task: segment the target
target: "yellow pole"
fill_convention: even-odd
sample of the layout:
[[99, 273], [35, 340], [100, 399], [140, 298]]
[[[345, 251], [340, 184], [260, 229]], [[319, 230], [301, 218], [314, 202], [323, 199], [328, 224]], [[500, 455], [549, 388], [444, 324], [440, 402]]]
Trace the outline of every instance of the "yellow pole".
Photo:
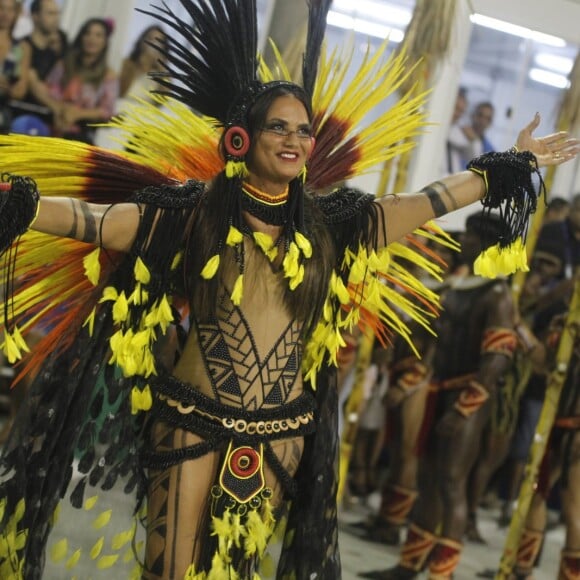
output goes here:
[[357, 358], [355, 370], [355, 378], [352, 390], [345, 406], [344, 414], [345, 420], [340, 444], [339, 467], [338, 502], [342, 501], [346, 484], [351, 456], [357, 433], [358, 428], [359, 414], [361, 410], [363, 401], [365, 375], [371, 361], [375, 338], [373, 332], [366, 332], [360, 336], [357, 352]]
[[580, 323], [580, 278], [575, 283], [572, 299], [566, 322], [559, 344], [556, 359], [556, 365], [549, 377], [544, 402], [529, 455], [524, 478], [506, 539], [498, 571], [495, 580], [507, 580], [511, 575], [516, 559], [518, 547], [536, 485], [539, 468], [545, 452], [547, 443], [555, 418], [561, 392], [567, 374], [576, 336], [574, 326]]
[[[533, 216], [526, 241], [526, 253], [529, 259], [532, 257], [543, 223], [546, 207], [545, 200], [542, 199], [538, 201], [537, 210]], [[511, 286], [512, 293], [515, 303], [518, 304], [526, 280], [527, 272], [520, 270], [513, 275]], [[546, 188], [546, 194], [549, 199], [549, 194], [554, 178], [556, 168], [552, 165], [546, 172], [546, 176], [544, 181]], [[563, 130], [565, 123], [561, 120], [558, 127]]]

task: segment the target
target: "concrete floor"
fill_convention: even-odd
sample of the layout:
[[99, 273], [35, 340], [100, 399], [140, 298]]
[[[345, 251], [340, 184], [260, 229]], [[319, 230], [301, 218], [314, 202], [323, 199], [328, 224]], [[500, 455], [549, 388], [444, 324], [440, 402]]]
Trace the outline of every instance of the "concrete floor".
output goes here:
[[[371, 497], [367, 505], [355, 504], [340, 512], [340, 545], [343, 570], [343, 580], [356, 580], [359, 572], [388, 568], [398, 561], [398, 548], [370, 542], [358, 537], [350, 524], [363, 521], [375, 510], [378, 503], [378, 497]], [[504, 545], [506, 530], [498, 528], [496, 521], [499, 514], [497, 510], [483, 510], [479, 512], [480, 531], [489, 544], [483, 545], [466, 543], [460, 564], [456, 572], [454, 580], [477, 580], [477, 573], [487, 569], [495, 569], [500, 559]], [[115, 568], [115, 577], [111, 578], [111, 571], [95, 569], [95, 564], [86, 562], [80, 567], [76, 567], [73, 574], [63, 575], [63, 565], [56, 566], [49, 560], [43, 580], [60, 580], [76, 578], [80, 580], [99, 579], [122, 580], [131, 578], [131, 568], [121, 569]], [[534, 580], [555, 580], [558, 571], [560, 551], [564, 541], [564, 530], [560, 525], [548, 532], [539, 567], [534, 574]], [[94, 542], [94, 533], [88, 520], [84, 522], [82, 518], [88, 518], [88, 514], [68, 508], [61, 515], [59, 525], [64, 536], [76, 537], [79, 546], [89, 545], [82, 540], [83, 529], [91, 533], [91, 542]], [[119, 495], [118, 504], [114, 511], [128, 510], [123, 498]], [[420, 578], [424, 580], [428, 576], [424, 574]], [[551, 514], [556, 520], [558, 514]]]
[[[367, 503], [354, 503], [340, 511], [340, 545], [343, 570], [343, 580], [355, 580], [360, 572], [388, 568], [398, 561], [398, 548], [370, 542], [361, 538], [350, 524], [364, 521], [377, 510], [380, 499], [377, 493], [369, 497]], [[499, 511], [481, 509], [478, 515], [481, 534], [489, 542], [485, 545], [466, 543], [454, 580], [476, 580], [478, 572], [487, 569], [495, 569], [500, 559], [504, 545], [506, 530], [498, 528], [496, 522]], [[85, 554], [89, 552], [95, 541], [95, 531], [92, 526], [95, 515], [82, 510], [76, 510], [64, 503], [59, 519], [58, 528], [59, 537], [74, 538], [74, 548], [82, 548]], [[111, 577], [111, 570], [98, 570], [95, 561], [88, 558], [72, 571], [66, 571], [63, 561], [60, 565], [53, 564], [48, 554], [46, 570], [42, 580], [62, 580], [66, 579], [91, 580], [103, 579], [110, 580], [123, 580], [132, 578], [132, 564], [118, 570]], [[534, 580], [555, 580], [558, 571], [560, 552], [564, 543], [564, 529], [560, 526], [556, 526], [547, 534], [539, 568], [534, 572]], [[123, 513], [128, 514], [132, 507], [123, 493], [119, 492], [113, 496], [113, 512], [112, 525], [115, 526], [115, 517]], [[551, 514], [555, 521], [559, 514]], [[0, 429], [3, 422], [0, 417]], [[73, 545], [69, 545], [69, 550], [73, 549]], [[114, 531], [125, 531], [119, 528]]]
[[[353, 533], [353, 529], [349, 524], [362, 521], [377, 510], [379, 498], [371, 495], [367, 505], [356, 504], [341, 512], [340, 517], [341, 530], [340, 537], [340, 544], [343, 569], [343, 580], [355, 580], [359, 572], [384, 569], [397, 564], [399, 548], [371, 542], [362, 539]], [[478, 572], [488, 569], [496, 569], [502, 554], [507, 530], [499, 528], [496, 522], [500, 511], [492, 509], [488, 510], [481, 509], [478, 514], [480, 532], [488, 545], [466, 543], [460, 563], [455, 573], [454, 580], [476, 580]], [[558, 575], [560, 554], [564, 541], [564, 530], [562, 526], [557, 526], [547, 533], [539, 567], [534, 573], [534, 580], [555, 580]], [[559, 514], [550, 514], [556, 521]], [[423, 574], [420, 579], [426, 579], [428, 574]]]

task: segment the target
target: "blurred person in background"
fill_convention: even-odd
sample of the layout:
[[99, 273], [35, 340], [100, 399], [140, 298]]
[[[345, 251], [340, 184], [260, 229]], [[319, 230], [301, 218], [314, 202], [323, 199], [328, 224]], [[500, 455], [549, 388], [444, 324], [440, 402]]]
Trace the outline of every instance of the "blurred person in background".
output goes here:
[[13, 32], [21, 7], [20, 3], [15, 0], [0, 0], [0, 133], [9, 133], [12, 115], [10, 104], [11, 100], [23, 98], [27, 91], [30, 62], [30, 50], [28, 45], [14, 39]]
[[46, 79], [46, 87], [37, 87], [37, 98], [49, 106], [54, 114], [55, 132], [60, 136], [93, 144], [95, 129], [90, 125], [108, 121], [114, 113], [114, 106], [119, 94], [119, 81], [117, 75], [108, 65], [109, 40], [113, 30], [113, 25], [109, 20], [98, 18], [91, 18], [84, 23], [64, 58], [58, 62]]
[[[144, 30], [136, 40], [130, 53], [123, 61], [119, 78], [119, 97], [116, 101], [114, 113], [118, 116], [128, 113], [132, 105], [139, 101], [145, 100], [157, 104], [161, 104], [154, 100], [153, 90], [160, 88], [152, 75], [162, 72], [164, 60], [161, 53], [157, 47], [162, 46], [167, 50], [167, 38], [160, 25], [152, 25]], [[118, 149], [120, 145], [120, 131], [115, 127], [99, 127], [95, 134], [95, 144], [111, 149]]]
[[465, 169], [466, 164], [465, 160], [470, 143], [459, 124], [468, 107], [467, 92], [466, 88], [460, 87], [457, 94], [446, 144], [446, 165], [445, 172], [451, 174]]
[[60, 8], [56, 0], [33, 0], [30, 6], [30, 16], [33, 28], [30, 34], [22, 38], [21, 42], [29, 47], [30, 53], [29, 87], [22, 100], [13, 104], [13, 117], [12, 132], [31, 134], [48, 135], [52, 132], [51, 127], [53, 122], [51, 109], [38, 101], [35, 95], [36, 91], [33, 87], [44, 83], [48, 75], [58, 62], [63, 58], [68, 43], [66, 33], [60, 29]]

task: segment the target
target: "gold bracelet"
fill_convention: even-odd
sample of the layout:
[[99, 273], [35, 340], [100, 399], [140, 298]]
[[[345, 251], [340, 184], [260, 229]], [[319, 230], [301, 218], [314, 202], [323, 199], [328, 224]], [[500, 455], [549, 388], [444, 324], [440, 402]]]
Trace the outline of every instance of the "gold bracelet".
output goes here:
[[478, 175], [483, 179], [485, 188], [485, 193], [483, 197], [487, 196], [489, 192], [489, 186], [487, 176], [487, 171], [473, 167], [470, 167], [469, 170]]

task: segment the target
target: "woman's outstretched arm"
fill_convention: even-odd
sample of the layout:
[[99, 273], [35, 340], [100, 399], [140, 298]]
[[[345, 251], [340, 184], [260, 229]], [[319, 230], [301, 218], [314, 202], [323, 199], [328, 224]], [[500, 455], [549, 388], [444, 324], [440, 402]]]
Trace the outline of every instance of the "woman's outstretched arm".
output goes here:
[[110, 205], [89, 203], [78, 199], [63, 197], [41, 197], [39, 203], [38, 214], [30, 229], [61, 237], [67, 237], [101, 246], [107, 249], [121, 251], [128, 251], [134, 241], [139, 223], [140, 215], [140, 207], [134, 203], [125, 203]]
[[[396, 241], [428, 221], [469, 205], [483, 198], [486, 193], [486, 184], [481, 176], [471, 171], [466, 171], [446, 177], [427, 186], [419, 192], [385, 196], [378, 201], [384, 210], [388, 243]], [[539, 167], [561, 164], [575, 158], [580, 151], [580, 141], [569, 137], [568, 132], [561, 132], [535, 139], [532, 134], [541, 121], [537, 114], [533, 121], [519, 133], [516, 146], [519, 151], [529, 151], [535, 155]]]

